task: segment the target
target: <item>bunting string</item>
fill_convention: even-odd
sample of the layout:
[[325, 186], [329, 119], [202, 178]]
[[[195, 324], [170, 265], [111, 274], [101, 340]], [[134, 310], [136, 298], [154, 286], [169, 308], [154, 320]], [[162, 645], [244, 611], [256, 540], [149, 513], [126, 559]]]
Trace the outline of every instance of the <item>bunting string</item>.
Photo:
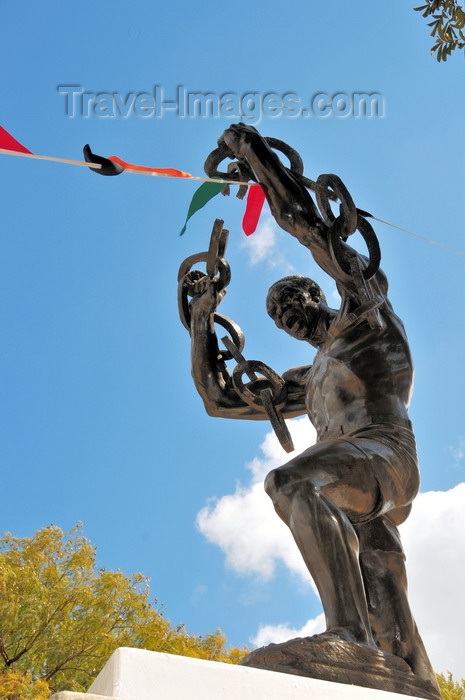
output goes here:
[[[195, 192], [190, 203], [184, 226], [181, 231], [180, 235], [184, 234], [188, 222], [191, 217], [227, 185], [235, 184], [248, 186], [248, 192], [245, 212], [242, 223], [243, 231], [248, 237], [256, 230], [265, 199], [265, 192], [259, 184], [232, 180], [194, 176], [189, 173], [172, 168], [151, 168], [128, 163], [117, 156], [106, 158], [94, 155], [88, 146], [84, 147], [84, 153], [86, 160], [82, 161], [35, 154], [18, 141], [0, 125], [0, 154], [24, 157], [86, 167], [102, 175], [116, 175], [124, 172], [161, 177], [171, 177], [202, 182], [201, 186]], [[366, 212], [360, 212], [365, 216], [451, 252], [465, 257], [465, 253], [451, 248], [443, 244], [393, 224]]]
[[442, 244], [433, 240], [412, 232], [388, 222], [381, 219], [372, 215], [370, 215], [373, 219], [406, 233], [420, 239], [435, 245], [449, 251], [465, 257], [465, 253], [456, 250]]
[[0, 153], [2, 154], [11, 155], [30, 158], [40, 160], [44, 160], [57, 162], [74, 165], [83, 166], [97, 170], [102, 168], [102, 164], [89, 163], [89, 162], [67, 159], [55, 157], [39, 155], [34, 154], [30, 152], [19, 152], [11, 150], [8, 150], [4, 148], [0, 148]]
[[[226, 180], [218, 178], [211, 178], [191, 175], [182, 171], [170, 168], [150, 168], [129, 164], [116, 156], [111, 156], [107, 159], [122, 166], [125, 172], [162, 177], [172, 177], [183, 178], [196, 181], [207, 182], [222, 183], [224, 187], [225, 184], [250, 185], [248, 182]], [[102, 169], [102, 164], [89, 162], [35, 154], [31, 152], [19, 152], [19, 151], [0, 148], [0, 154], [10, 155], [29, 158], [82, 166], [97, 170]]]

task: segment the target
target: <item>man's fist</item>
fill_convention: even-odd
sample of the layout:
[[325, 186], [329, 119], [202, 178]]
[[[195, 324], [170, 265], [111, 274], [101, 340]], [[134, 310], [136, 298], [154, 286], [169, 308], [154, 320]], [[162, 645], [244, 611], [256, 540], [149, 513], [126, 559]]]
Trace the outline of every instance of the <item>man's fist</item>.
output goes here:
[[207, 275], [195, 282], [192, 298], [190, 305], [192, 311], [198, 310], [202, 310], [210, 313], [214, 312], [222, 300], [226, 292], [226, 290], [218, 291], [216, 281], [211, 277]]
[[225, 130], [221, 138], [219, 139], [219, 143], [224, 142], [236, 159], [241, 160], [246, 156], [248, 151], [253, 143], [261, 140], [262, 138], [257, 130], [253, 127], [245, 124], [241, 122], [230, 126], [229, 128]]

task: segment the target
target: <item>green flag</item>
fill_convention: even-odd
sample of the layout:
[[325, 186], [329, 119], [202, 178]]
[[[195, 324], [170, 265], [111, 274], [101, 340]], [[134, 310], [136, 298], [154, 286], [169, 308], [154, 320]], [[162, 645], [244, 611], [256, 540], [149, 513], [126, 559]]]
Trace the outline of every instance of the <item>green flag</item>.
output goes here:
[[186, 229], [187, 223], [194, 213], [204, 207], [206, 203], [222, 190], [225, 186], [225, 182], [204, 182], [195, 192], [190, 203], [185, 223], [179, 235], [183, 235]]

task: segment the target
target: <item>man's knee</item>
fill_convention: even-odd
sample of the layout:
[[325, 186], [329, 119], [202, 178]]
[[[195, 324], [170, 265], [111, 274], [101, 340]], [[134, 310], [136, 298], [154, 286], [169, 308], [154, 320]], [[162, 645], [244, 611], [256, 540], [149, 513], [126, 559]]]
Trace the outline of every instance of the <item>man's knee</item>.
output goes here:
[[374, 511], [379, 501], [379, 485], [366, 459], [361, 459], [359, 450], [349, 444], [337, 445], [338, 450], [332, 445], [321, 444], [309, 449], [286, 464], [271, 471], [267, 476], [265, 482], [265, 489], [281, 517], [290, 513], [294, 500], [303, 498], [310, 502], [315, 498], [324, 498], [340, 509], [354, 522]]
[[279, 474], [279, 469], [275, 469], [268, 473], [265, 479], [264, 486], [265, 490], [267, 494], [271, 499], [274, 503], [280, 492], [280, 488], [282, 479]]
[[273, 470], [267, 475], [264, 485], [266, 492], [273, 502], [276, 509], [283, 518], [282, 513], [290, 513], [293, 501], [297, 498], [312, 499], [318, 489], [313, 480], [313, 471], [310, 467], [309, 459], [306, 459], [304, 466], [295, 460], [288, 464]]
[[264, 483], [265, 491], [274, 502], [281, 497], [288, 497], [292, 495], [293, 489], [293, 485], [296, 480], [293, 476], [292, 471], [284, 466], [272, 470], [267, 476]]
[[292, 477], [288, 470], [284, 467], [280, 467], [271, 471], [267, 476], [264, 483], [265, 491], [271, 499], [276, 510], [279, 515], [285, 522], [289, 524], [289, 519], [292, 509], [292, 503], [294, 494], [294, 490], [292, 486]]
[[267, 475], [264, 485], [266, 492], [271, 499], [276, 511], [283, 521], [290, 527], [292, 515], [295, 509], [301, 502], [303, 498], [307, 504], [312, 500], [313, 493], [316, 495], [311, 483], [307, 478], [302, 478], [302, 475], [296, 474], [295, 469], [285, 466], [273, 470]]

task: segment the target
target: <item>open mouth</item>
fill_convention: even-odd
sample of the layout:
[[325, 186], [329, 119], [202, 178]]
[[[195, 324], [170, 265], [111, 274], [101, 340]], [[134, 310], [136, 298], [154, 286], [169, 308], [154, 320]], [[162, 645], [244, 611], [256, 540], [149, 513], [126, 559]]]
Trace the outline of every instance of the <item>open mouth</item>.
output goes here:
[[295, 334], [301, 331], [304, 324], [304, 320], [301, 315], [292, 311], [284, 314], [282, 322], [286, 329], [288, 329], [291, 333]]

